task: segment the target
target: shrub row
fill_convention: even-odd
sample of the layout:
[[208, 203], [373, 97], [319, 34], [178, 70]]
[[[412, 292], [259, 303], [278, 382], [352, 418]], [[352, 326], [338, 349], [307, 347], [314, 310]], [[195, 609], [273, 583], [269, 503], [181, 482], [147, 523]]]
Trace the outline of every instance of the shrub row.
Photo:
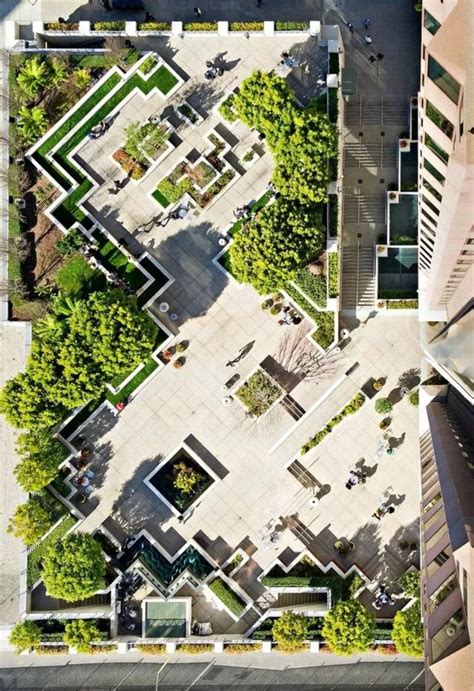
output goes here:
[[229, 30], [239, 32], [263, 32], [264, 28], [264, 22], [231, 22], [229, 25]]
[[92, 25], [92, 31], [125, 31], [125, 21], [121, 20], [115, 20], [117, 21], [101, 22], [94, 22]]
[[258, 652], [262, 647], [261, 643], [239, 643], [237, 644], [229, 644], [224, 646], [224, 652], [228, 654], [236, 654]]
[[275, 21], [275, 31], [304, 31], [309, 29], [309, 22], [291, 22]]
[[135, 644], [135, 649], [144, 654], [155, 655], [162, 655], [166, 654], [166, 644], [156, 644], [140, 643]]
[[239, 596], [220, 578], [218, 577], [209, 584], [209, 588], [223, 603], [231, 612], [240, 617], [246, 606]]
[[306, 269], [301, 269], [296, 272], [296, 275], [293, 281], [305, 294], [309, 298], [317, 304], [320, 308], [325, 308], [327, 304], [327, 287], [326, 278], [321, 275], [315, 275]]
[[171, 31], [171, 22], [145, 22], [143, 23], [138, 23], [137, 27], [138, 31], [148, 31], [152, 32], [159, 31]]
[[365, 401], [365, 397], [362, 393], [358, 393], [351, 400], [341, 411], [332, 418], [323, 429], [318, 432], [305, 443], [301, 449], [301, 453], [303, 454], [307, 453], [310, 449], [319, 444], [332, 430], [339, 423], [348, 415], [354, 414], [356, 412], [361, 408]]
[[342, 577], [336, 576], [316, 576], [312, 575], [304, 576], [293, 576], [290, 574], [278, 576], [264, 576], [261, 580], [262, 585], [268, 588], [306, 588], [311, 587], [328, 588], [331, 590], [333, 602], [340, 600], [342, 596], [342, 587], [343, 581]]
[[285, 290], [295, 303], [298, 306], [302, 309], [315, 324], [318, 328], [312, 337], [321, 347], [325, 349], [329, 347], [334, 340], [334, 312], [323, 312], [319, 311], [291, 285], [286, 285]]
[[387, 300], [394, 299], [400, 300], [405, 299], [414, 299], [414, 292], [417, 292], [412, 289], [379, 289], [378, 298]]
[[217, 31], [217, 22], [190, 22], [182, 24], [184, 31], [197, 32], [212, 32]]
[[332, 252], [328, 254], [328, 270], [329, 274], [328, 281], [328, 290], [330, 298], [336, 298], [339, 294], [339, 252]]
[[389, 300], [387, 303], [387, 309], [418, 309], [418, 300], [414, 299], [410, 300]]
[[200, 644], [184, 643], [178, 645], [176, 649], [177, 653], [188, 654], [199, 654], [213, 652], [215, 647], [211, 644]]

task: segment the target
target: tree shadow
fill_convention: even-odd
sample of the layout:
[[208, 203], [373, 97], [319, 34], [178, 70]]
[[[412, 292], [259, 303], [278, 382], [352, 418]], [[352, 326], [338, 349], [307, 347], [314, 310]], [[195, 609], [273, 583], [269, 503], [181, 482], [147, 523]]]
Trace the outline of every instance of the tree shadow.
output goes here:
[[398, 383], [400, 387], [411, 389], [419, 385], [420, 381], [420, 368], [410, 368], [401, 374], [398, 379]]

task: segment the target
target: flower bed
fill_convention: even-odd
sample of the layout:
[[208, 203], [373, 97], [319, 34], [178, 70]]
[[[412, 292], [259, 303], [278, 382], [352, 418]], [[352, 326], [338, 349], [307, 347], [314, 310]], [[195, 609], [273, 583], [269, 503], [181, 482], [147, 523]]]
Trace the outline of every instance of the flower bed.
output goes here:
[[329, 274], [328, 287], [329, 297], [334, 298], [338, 297], [339, 293], [339, 256], [338, 252], [330, 252], [328, 255], [328, 268]]
[[113, 159], [119, 164], [124, 172], [133, 180], [137, 180], [143, 177], [147, 169], [143, 164], [134, 160], [124, 149], [120, 148], [112, 154]]
[[246, 607], [245, 603], [221, 578], [217, 577], [208, 586], [214, 595], [219, 598], [228, 609], [236, 616], [240, 618]]
[[332, 430], [339, 423], [348, 415], [354, 414], [356, 412], [361, 408], [365, 401], [365, 396], [361, 393], [357, 393], [351, 400], [339, 413], [332, 417], [325, 427], [314, 435], [301, 449], [301, 453], [303, 454], [307, 453], [310, 449], [319, 444]]
[[183, 24], [183, 30], [193, 32], [217, 32], [218, 27], [217, 22], [189, 22]]
[[263, 32], [264, 28], [264, 22], [230, 22], [229, 27], [230, 32]]
[[275, 21], [275, 31], [304, 31], [309, 30], [309, 22], [293, 22]]
[[282, 392], [280, 388], [273, 383], [263, 371], [257, 370], [235, 393], [238, 399], [244, 404], [247, 409], [249, 414], [258, 417], [262, 415], [269, 410], [272, 405], [277, 401]]
[[157, 31], [161, 32], [162, 31], [171, 31], [171, 22], [144, 22], [137, 24], [137, 30], [140, 31], [154, 32]]

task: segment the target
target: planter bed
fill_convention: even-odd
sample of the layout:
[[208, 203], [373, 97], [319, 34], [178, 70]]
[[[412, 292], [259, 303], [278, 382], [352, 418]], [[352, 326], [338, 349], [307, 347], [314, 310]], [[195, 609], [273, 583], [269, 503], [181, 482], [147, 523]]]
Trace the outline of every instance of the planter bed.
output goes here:
[[301, 453], [304, 454], [312, 448], [320, 443], [332, 430], [339, 423], [347, 416], [355, 413], [361, 408], [365, 401], [365, 396], [361, 393], [357, 393], [351, 400], [341, 411], [331, 418], [324, 428], [315, 434], [301, 449]]
[[334, 298], [338, 297], [339, 293], [339, 256], [338, 252], [329, 252], [328, 255], [328, 270], [329, 274], [328, 281], [328, 293], [330, 298]]
[[[262, 624], [251, 634], [251, 638], [257, 640], [262, 640], [273, 641], [273, 637], [272, 633], [273, 623], [278, 619], [275, 617], [269, 617], [262, 622]], [[308, 621], [309, 625], [308, 627], [307, 640], [322, 640], [321, 631], [324, 621], [324, 617], [305, 617]]]
[[286, 285], [285, 291], [295, 304], [298, 307], [305, 312], [308, 318], [316, 325], [317, 329], [311, 336], [325, 351], [334, 341], [335, 321], [335, 313], [330, 311], [326, 312], [319, 311], [297, 290], [292, 285]]
[[61, 497], [66, 498], [71, 494], [72, 488], [66, 484], [65, 480], [70, 474], [70, 468], [66, 466], [60, 469], [59, 474], [50, 484], [50, 485]]
[[229, 22], [229, 32], [264, 32], [264, 22]]
[[398, 309], [418, 309], [418, 299], [408, 299], [406, 300], [387, 300], [386, 307], [393, 310]]
[[54, 22], [52, 23], [45, 23], [43, 28], [47, 31], [68, 32], [78, 31], [79, 27], [79, 22], [72, 23], [68, 22]]
[[183, 24], [183, 30], [191, 32], [217, 32], [218, 28], [217, 22], [188, 22]]
[[148, 280], [147, 276], [133, 263], [129, 261], [126, 255], [110, 240], [106, 236], [102, 231], [97, 228], [92, 232], [92, 237], [94, 241], [99, 247], [98, 252], [100, 260], [104, 267], [110, 271], [115, 272], [136, 291], [143, 287]]
[[[236, 397], [243, 403], [249, 414], [254, 416], [259, 417], [268, 411], [275, 402], [279, 399], [282, 394], [282, 389], [271, 381], [271, 380], [262, 370], [258, 370], [253, 374], [239, 387], [235, 393]], [[261, 393], [262, 389], [266, 392], [262, 395]]]
[[230, 587], [224, 580], [218, 577], [208, 584], [208, 586], [211, 591], [234, 615], [240, 618], [246, 608], [246, 604]]
[[[158, 466], [145, 480], [145, 484], [179, 515], [184, 514], [206, 491], [215, 481], [211, 474], [207, 471], [203, 464], [196, 459], [184, 448], [180, 448], [173, 455]], [[192, 492], [186, 494], [174, 486], [175, 478], [174, 469], [179, 463], [183, 463], [189, 468], [200, 476]]]
[[92, 414], [104, 400], [105, 396], [103, 396], [97, 399], [92, 400], [83, 406], [63, 427], [59, 429], [59, 432], [64, 439], [71, 439], [77, 430]]
[[152, 32], [164, 32], [171, 31], [171, 22], [145, 22], [143, 23], [137, 23], [137, 31]]
[[236, 643], [234, 644], [230, 643], [224, 645], [224, 653], [229, 654], [243, 654], [257, 652], [261, 651], [262, 647], [261, 643]]
[[91, 30], [95, 32], [118, 32], [125, 31], [126, 22], [122, 20], [116, 20], [118, 21], [102, 22], [94, 22], [91, 26]]
[[294, 31], [305, 31], [309, 30], [309, 22], [293, 22], [275, 21], [274, 27], [277, 32]]
[[28, 554], [27, 561], [27, 584], [30, 588], [41, 578], [41, 563], [47, 548], [65, 535], [77, 522], [76, 518], [71, 515], [67, 515], [53, 531]]
[[[295, 277], [292, 282], [301, 291], [318, 306], [324, 309], [327, 305], [327, 284], [325, 276], [321, 275], [320, 276], [314, 275], [304, 268], [297, 271], [297, 272]], [[292, 290], [292, 286], [290, 286], [290, 291]]]

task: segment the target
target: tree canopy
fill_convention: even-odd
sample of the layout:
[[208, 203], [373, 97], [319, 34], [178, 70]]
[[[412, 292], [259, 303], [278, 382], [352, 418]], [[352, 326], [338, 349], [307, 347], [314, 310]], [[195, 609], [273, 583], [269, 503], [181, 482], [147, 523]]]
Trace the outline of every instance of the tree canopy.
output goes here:
[[321, 249], [324, 237], [319, 210], [313, 206], [303, 206], [281, 198], [260, 211], [235, 237], [230, 249], [230, 255], [233, 272], [240, 281], [252, 284], [257, 291], [264, 294], [281, 287], [294, 277], [296, 270]]
[[291, 611], [287, 611], [274, 621], [272, 628], [272, 634], [280, 649], [288, 652], [295, 651], [301, 648], [305, 639], [307, 638], [308, 630], [308, 620], [304, 615], [295, 613]]
[[35, 647], [39, 645], [41, 641], [41, 632], [38, 624], [33, 621], [26, 620], [18, 623], [14, 626], [9, 636], [9, 643], [14, 647], [17, 654]]
[[406, 610], [397, 612], [394, 618], [393, 623], [392, 638], [399, 652], [406, 654], [410, 656], [419, 657], [423, 655], [424, 646], [423, 627], [421, 620], [421, 614], [420, 601], [418, 600]]
[[65, 625], [64, 638], [64, 642], [73, 647], [79, 652], [88, 652], [92, 643], [100, 642], [102, 639], [102, 634], [95, 620], [83, 620], [79, 619], [68, 621]]
[[51, 516], [38, 499], [33, 496], [26, 503], [18, 505], [13, 516], [10, 520], [8, 526], [7, 531], [23, 541], [27, 546], [32, 545], [38, 541], [47, 530], [51, 527], [52, 523]]
[[26, 371], [17, 375], [8, 381], [0, 394], [0, 410], [14, 427], [34, 429], [54, 426], [64, 415], [66, 410], [81, 405], [100, 394], [106, 382], [137, 365], [147, 357], [153, 349], [156, 332], [156, 327], [145, 313], [139, 310], [134, 299], [117, 290], [112, 290], [105, 292], [93, 292], [85, 299], [75, 299], [71, 309], [48, 316], [48, 328], [40, 329], [33, 344]]
[[323, 638], [333, 653], [340, 655], [349, 655], [367, 650], [373, 640], [375, 617], [366, 607], [357, 600], [339, 601], [325, 616], [322, 631]]
[[101, 547], [92, 536], [86, 533], [77, 532], [65, 536], [47, 549], [44, 559], [42, 576], [45, 587], [49, 596], [72, 602], [88, 598], [105, 587], [105, 558]]

